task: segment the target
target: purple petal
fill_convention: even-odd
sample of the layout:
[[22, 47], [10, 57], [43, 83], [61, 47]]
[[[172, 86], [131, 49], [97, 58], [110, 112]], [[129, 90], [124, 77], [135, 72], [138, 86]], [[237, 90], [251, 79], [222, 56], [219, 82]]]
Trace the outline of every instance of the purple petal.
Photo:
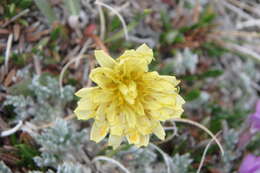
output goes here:
[[243, 160], [239, 170], [239, 173], [249, 173], [249, 170], [253, 167], [255, 159], [255, 156], [251, 154], [248, 154]]
[[260, 100], [258, 100], [256, 106], [256, 112], [260, 118]]
[[239, 170], [239, 173], [253, 173], [258, 170], [260, 169], [260, 157], [257, 157], [251, 154], [249, 154], [244, 158]]
[[260, 100], [258, 100], [256, 106], [256, 112], [254, 114], [250, 115], [250, 122], [252, 131], [255, 132], [260, 131]]
[[253, 135], [252, 134], [250, 131], [251, 130], [247, 130], [243, 132], [239, 137], [238, 147], [241, 148], [242, 148], [247, 145], [250, 141]]
[[260, 113], [258, 114], [256, 113], [250, 116], [251, 128], [255, 131], [260, 131]]

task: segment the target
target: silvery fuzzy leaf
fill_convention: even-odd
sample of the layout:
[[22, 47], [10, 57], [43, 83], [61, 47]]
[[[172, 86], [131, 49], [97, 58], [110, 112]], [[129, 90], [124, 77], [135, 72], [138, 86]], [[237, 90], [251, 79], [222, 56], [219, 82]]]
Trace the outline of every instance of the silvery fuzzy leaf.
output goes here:
[[0, 173], [12, 173], [11, 169], [2, 161], [0, 161]]

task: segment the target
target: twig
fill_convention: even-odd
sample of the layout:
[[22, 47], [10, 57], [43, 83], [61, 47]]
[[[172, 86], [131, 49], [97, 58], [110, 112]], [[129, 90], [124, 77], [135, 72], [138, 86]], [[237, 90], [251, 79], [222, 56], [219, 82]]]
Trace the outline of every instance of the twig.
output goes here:
[[[79, 57], [83, 55], [89, 46], [91, 42], [91, 40], [89, 39], [86, 41], [85, 42], [82, 48], [79, 53], [76, 57]], [[75, 68], [77, 68], [79, 64], [79, 62], [80, 58], [79, 60], [75, 62]]]
[[100, 37], [103, 41], [104, 40], [106, 27], [105, 24], [105, 19], [103, 10], [101, 6], [102, 5], [96, 5], [98, 6], [98, 10], [100, 18]]
[[260, 27], [260, 20], [258, 19], [251, 19], [253, 20], [249, 20], [237, 23], [236, 28], [237, 29], [241, 29], [249, 27], [256, 27], [254, 26], [259, 27]]
[[232, 48], [233, 49], [246, 55], [248, 55], [259, 61], [260, 61], [260, 54], [259, 54], [256, 52], [245, 47], [246, 46], [241, 46], [234, 44], [226, 44], [228, 43], [224, 44], [228, 47]]
[[218, 44], [223, 47], [224, 47], [233, 51], [235, 51], [253, 58], [257, 60], [258, 61], [260, 61], [260, 55], [256, 52], [254, 52], [254, 51], [242, 46], [237, 45], [235, 44], [227, 43], [217, 38], [212, 39], [214, 40], [216, 44]]
[[[205, 160], [206, 155], [208, 150], [210, 146], [214, 141], [214, 139], [212, 138], [205, 148], [205, 149], [202, 156], [199, 167], [198, 168], [196, 173], [200, 173], [202, 167]], [[214, 136], [216, 137], [221, 133], [219, 132]]]
[[111, 158], [103, 156], [97, 156], [99, 157], [95, 157], [92, 161], [93, 163], [101, 160], [106, 161], [107, 161], [116, 165], [120, 168], [126, 173], [130, 173], [130, 171], [124, 166], [119, 162]]
[[86, 56], [82, 55], [78, 57], [71, 60], [63, 67], [59, 77], [59, 83], [60, 91], [62, 92], [63, 87], [62, 83], [64, 74], [68, 67], [75, 62], [81, 59], [86, 58], [88, 57]]
[[22, 127], [23, 123], [22, 121], [19, 121], [17, 125], [13, 128], [2, 132], [0, 136], [3, 137], [9, 136], [15, 133]]
[[228, 36], [232, 36], [247, 37], [251, 37], [252, 39], [252, 37], [256, 38], [260, 38], [260, 33], [256, 32], [239, 31], [214, 31], [216, 32], [212, 32], [211, 35], [215, 35], [213, 34], [219, 35]]
[[212, 132], [207, 128], [199, 123], [196, 122], [188, 119], [178, 118], [174, 118], [173, 121], [178, 122], [187, 123], [198, 127], [203, 130], [211, 136], [213, 140], [217, 143], [218, 147], [219, 147], [223, 157], [224, 154], [224, 150], [218, 139], [216, 138], [214, 134], [212, 134]]
[[41, 75], [41, 65], [38, 57], [34, 55], [33, 58], [34, 65], [36, 72], [37, 75]]
[[12, 46], [13, 34], [10, 34], [8, 38], [6, 51], [5, 54], [5, 71], [7, 74], [8, 70], [8, 65], [10, 54], [11, 48]]
[[195, 0], [195, 7], [193, 9], [193, 18], [192, 16], [193, 23], [196, 23], [197, 22], [199, 18], [200, 12], [201, 7], [200, 2], [199, 0]]
[[121, 12], [122, 11], [130, 5], [130, 4], [129, 0], [128, 2], [126, 2], [122, 5], [116, 8], [115, 9], [119, 12]]
[[78, 149], [81, 151], [76, 153], [81, 156], [81, 157], [88, 166], [91, 165], [91, 162], [87, 155], [85, 153], [83, 149], [82, 148]]
[[160, 148], [155, 145], [151, 143], [150, 142], [150, 146], [156, 150], [162, 155], [164, 160], [167, 167], [167, 173], [172, 173], [170, 171], [170, 167], [169, 160], [167, 154], [163, 152]]
[[252, 7], [251, 6], [246, 4], [247, 3], [236, 1], [238, 0], [227, 0], [230, 2], [235, 5], [239, 6], [239, 7], [244, 9], [250, 12], [258, 15], [259, 17], [260, 15], [260, 14], [258, 10], [259, 9], [256, 9]]
[[222, 2], [224, 5], [225, 6], [236, 13], [240, 16], [246, 19], [251, 20], [254, 18], [252, 17], [248, 14], [244, 12], [244, 11], [237, 7], [225, 1], [222, 1]]
[[121, 22], [124, 30], [125, 35], [125, 39], [128, 40], [128, 31], [127, 26], [125, 22], [125, 21], [120, 13], [112, 7], [106, 4], [101, 2], [98, 0], [96, 0], [95, 3], [95, 4], [100, 5], [110, 10], [117, 15]]
[[13, 22], [22, 16], [26, 14], [31, 10], [28, 9], [26, 9], [22, 11], [18, 14], [12, 18], [4, 24], [3, 25], [2, 27], [4, 28], [9, 25], [9, 24]]

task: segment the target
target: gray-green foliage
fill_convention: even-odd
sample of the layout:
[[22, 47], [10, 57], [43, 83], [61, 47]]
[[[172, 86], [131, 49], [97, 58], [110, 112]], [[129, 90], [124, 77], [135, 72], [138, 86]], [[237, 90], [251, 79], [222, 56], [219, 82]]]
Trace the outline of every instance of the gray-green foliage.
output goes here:
[[47, 172], [37, 171], [29, 171], [29, 173], [53, 173], [55, 172], [51, 170], [47, 170]]
[[231, 56], [233, 57], [225, 57], [225, 59], [223, 59], [223, 63], [226, 67], [224, 75], [222, 75], [219, 79], [219, 83], [222, 87], [223, 92], [225, 93], [224, 97], [228, 97], [227, 100], [229, 99], [237, 100], [236, 105], [236, 107], [244, 109], [248, 109], [254, 105], [257, 98], [257, 91], [254, 87], [254, 81], [256, 81], [260, 80], [260, 76], [257, 70], [257, 66], [254, 64], [252, 60], [248, 59], [244, 61], [242, 61], [239, 57], [235, 57]]
[[73, 99], [74, 88], [71, 86], [66, 86], [61, 90], [60, 90], [58, 82], [56, 79], [49, 76], [41, 76], [36, 75], [33, 78], [27, 89], [31, 92], [29, 96], [19, 95], [13, 95], [7, 96], [6, 101], [5, 99], [4, 105], [14, 105], [14, 111], [17, 115], [16, 116], [15, 121], [23, 120], [29, 117], [33, 117], [33, 122], [47, 122], [54, 121], [58, 117], [64, 116], [64, 105]]
[[224, 141], [223, 145], [225, 152], [224, 156], [222, 158], [222, 166], [221, 166], [223, 173], [230, 173], [232, 169], [234, 164], [233, 163], [235, 160], [241, 156], [241, 154], [239, 150], [236, 150], [236, 148], [239, 138], [239, 132], [238, 132], [234, 129], [230, 129], [226, 128], [223, 134], [223, 137]]
[[36, 96], [38, 102], [41, 103], [45, 103], [47, 100], [52, 103], [56, 102], [58, 98], [61, 101], [57, 102], [61, 104], [67, 103], [67, 102], [72, 100], [73, 98], [74, 89], [73, 87], [68, 85], [64, 87], [60, 91], [59, 85], [57, 79], [53, 78], [49, 76], [40, 76], [36, 75], [32, 80], [32, 82], [29, 86], [29, 88], [33, 91]]
[[188, 173], [188, 169], [190, 165], [193, 161], [194, 160], [190, 158], [190, 154], [189, 153], [182, 155], [176, 154], [172, 159], [173, 164], [171, 164], [172, 168], [172, 169], [174, 172], [175, 173]]
[[152, 150], [148, 148], [137, 148], [134, 146], [133, 146], [128, 149], [123, 151], [121, 151], [115, 156], [117, 157], [116, 160], [124, 160], [126, 156], [130, 156], [131, 158], [131, 160], [128, 159], [129, 168], [131, 169], [131, 172], [142, 173], [144, 173], [153, 172], [152, 168], [157, 157], [157, 155], [154, 150]]
[[56, 155], [50, 152], [42, 152], [40, 157], [38, 156], [34, 158], [35, 163], [40, 167], [49, 166], [56, 167], [59, 161], [57, 157], [58, 156], [54, 156]]
[[[57, 169], [56, 173], [91, 173], [91, 172], [90, 168], [85, 167], [82, 165], [78, 163], [66, 162], [65, 162], [61, 164], [60, 163], [57, 167]], [[38, 171], [31, 171], [28, 173], [42, 173], [44, 172]], [[49, 170], [45, 173], [54, 173], [54, 171], [50, 170]]]
[[12, 172], [8, 166], [2, 161], [0, 163], [0, 173], [12, 173]]
[[191, 109], [195, 109], [202, 108], [204, 106], [205, 108], [205, 105], [209, 102], [210, 98], [210, 94], [205, 91], [201, 91], [199, 97], [191, 101], [186, 103], [185, 106], [186, 108]]
[[134, 158], [134, 162], [135, 162], [141, 166], [137, 167], [136, 171], [137, 173], [141, 173], [152, 172], [152, 166], [151, 166], [154, 161], [156, 160], [157, 156], [155, 152], [150, 150], [146, 148], [139, 148], [141, 149], [137, 150], [135, 154], [133, 155], [135, 159]]
[[5, 101], [3, 105], [5, 106], [7, 105], [11, 105], [15, 107], [14, 112], [18, 115], [15, 117], [15, 121], [23, 120], [31, 116], [34, 116], [37, 111], [36, 110], [34, 106], [35, 104], [32, 98], [33, 97], [27, 96], [20, 95], [16, 96], [7, 96]]
[[85, 130], [79, 131], [79, 132], [70, 124], [65, 120], [61, 119], [57, 119], [55, 122], [54, 126], [50, 128], [44, 129], [43, 133], [34, 135], [34, 137], [37, 143], [41, 145], [41, 151], [43, 151], [40, 157], [35, 157], [34, 159], [38, 166], [42, 167], [43, 166], [51, 166], [56, 167], [59, 162], [66, 160], [75, 160], [73, 153], [74, 155], [76, 150], [81, 148], [83, 143], [86, 141], [87, 134]]
[[81, 165], [77, 163], [66, 162], [64, 163], [63, 164], [58, 166], [57, 173], [91, 173], [91, 170], [87, 168], [86, 168]]
[[[192, 7], [193, 9], [196, 5], [196, 3], [197, 1], [191, 0], [186, 0], [184, 1], [188, 3], [193, 6]], [[199, 3], [201, 5], [205, 5], [210, 1], [206, 0], [200, 0], [198, 1]]]
[[173, 61], [173, 68], [174, 72], [178, 75], [183, 75], [187, 72], [194, 73], [196, 69], [196, 67], [198, 63], [198, 55], [193, 53], [187, 48], [182, 52], [177, 52], [177, 54]]

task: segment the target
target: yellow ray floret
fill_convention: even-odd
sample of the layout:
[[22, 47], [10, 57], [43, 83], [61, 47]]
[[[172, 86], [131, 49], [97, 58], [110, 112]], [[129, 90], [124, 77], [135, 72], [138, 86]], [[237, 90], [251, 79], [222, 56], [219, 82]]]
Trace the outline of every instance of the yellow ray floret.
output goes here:
[[164, 140], [166, 134], [160, 122], [174, 118], [179, 118], [183, 111], [182, 105], [184, 104], [184, 100], [178, 93], [177, 86], [180, 82], [173, 76], [166, 76], [160, 75], [156, 72], [148, 72], [148, 66], [153, 58], [153, 50], [144, 44], [134, 50], [127, 50], [117, 59], [111, 58], [108, 54], [101, 50], [95, 51], [95, 56], [100, 66], [102, 66], [91, 71], [90, 79], [98, 85], [95, 87], [80, 89], [75, 95], [79, 97], [78, 107], [74, 111], [78, 118], [82, 120], [87, 120], [91, 118], [95, 119], [91, 132], [91, 139], [99, 143], [109, 132], [110, 134], [108, 143], [115, 148], [120, 145], [125, 137], [130, 144], [134, 144], [139, 147], [148, 145], [151, 134], [155, 134], [159, 139]]

